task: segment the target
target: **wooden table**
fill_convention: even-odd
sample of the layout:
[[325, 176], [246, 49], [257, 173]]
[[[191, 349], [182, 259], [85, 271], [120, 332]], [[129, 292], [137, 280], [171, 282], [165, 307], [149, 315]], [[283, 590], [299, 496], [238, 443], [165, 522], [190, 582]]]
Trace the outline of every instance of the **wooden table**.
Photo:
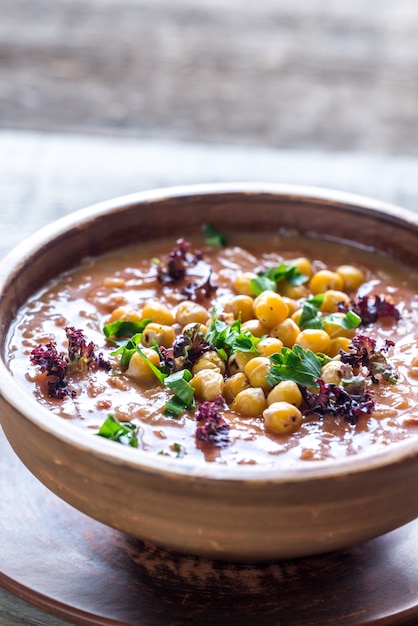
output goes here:
[[[229, 146], [218, 146], [84, 136], [2, 131], [0, 135], [0, 198], [3, 235], [0, 239], [0, 257], [25, 237], [52, 220], [91, 203], [147, 188], [197, 182], [238, 181], [261, 181], [295, 183], [331, 187], [371, 196], [406, 207], [418, 212], [418, 159], [398, 157], [381, 157], [352, 154], [247, 149]], [[32, 606], [4, 589], [0, 591], [0, 624], [5, 626], [32, 625], [58, 626], [69, 623]]]

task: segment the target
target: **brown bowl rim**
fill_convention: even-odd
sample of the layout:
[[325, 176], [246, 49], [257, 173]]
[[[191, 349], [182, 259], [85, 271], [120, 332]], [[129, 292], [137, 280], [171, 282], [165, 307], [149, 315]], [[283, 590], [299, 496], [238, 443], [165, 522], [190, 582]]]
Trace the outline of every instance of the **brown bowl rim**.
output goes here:
[[[208, 481], [259, 482], [285, 483], [318, 479], [364, 472], [415, 457], [418, 453], [418, 437], [414, 437], [389, 445], [387, 449], [362, 453], [336, 460], [306, 461], [296, 467], [276, 468], [267, 465], [253, 466], [235, 466], [203, 462], [189, 464], [183, 458], [181, 463], [169, 457], [155, 457], [126, 446], [119, 446], [102, 438], [95, 437], [47, 410], [17, 384], [5, 362], [3, 346], [0, 362], [0, 394], [7, 403], [42, 430], [86, 453], [94, 454], [113, 465], [129, 466], [134, 470], [164, 477], [200, 478]], [[39, 250], [49, 241], [69, 230], [76, 230], [100, 216], [112, 211], [121, 211], [133, 205], [165, 201], [174, 197], [244, 193], [251, 195], [268, 194], [303, 200], [349, 206], [361, 213], [374, 214], [387, 221], [397, 223], [402, 222], [418, 228], [418, 215], [407, 209], [362, 195], [319, 187], [270, 183], [247, 183], [217, 183], [166, 187], [124, 195], [90, 205], [51, 222], [20, 243], [0, 261], [0, 299], [7, 285], [8, 279], [15, 271], [22, 271], [26, 259]]]

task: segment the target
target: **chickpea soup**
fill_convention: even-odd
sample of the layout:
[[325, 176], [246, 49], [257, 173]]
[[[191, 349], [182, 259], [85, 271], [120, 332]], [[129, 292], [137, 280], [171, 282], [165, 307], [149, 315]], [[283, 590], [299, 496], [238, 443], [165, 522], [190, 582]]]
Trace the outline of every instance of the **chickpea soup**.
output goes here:
[[77, 268], [59, 277], [29, 300], [18, 314], [9, 343], [10, 369], [19, 382], [48, 409], [96, 435], [138, 448], [138, 454], [168, 455], [182, 459], [229, 464], [260, 464], [284, 467], [364, 453], [418, 434], [418, 275], [377, 254], [338, 243], [278, 235], [238, 235], [225, 237], [208, 227], [210, 237], [188, 240], [162, 240], [122, 249], [97, 259], [86, 258]]

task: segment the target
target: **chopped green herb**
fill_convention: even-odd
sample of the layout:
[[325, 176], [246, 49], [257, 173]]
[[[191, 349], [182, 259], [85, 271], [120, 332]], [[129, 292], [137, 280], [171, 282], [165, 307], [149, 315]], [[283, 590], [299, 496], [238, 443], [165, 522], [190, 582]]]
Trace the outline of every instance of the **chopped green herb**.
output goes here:
[[149, 319], [144, 319], [139, 322], [124, 320], [120, 319], [105, 325], [103, 328], [103, 332], [108, 339], [112, 340], [124, 338], [131, 337], [136, 334], [142, 333], [147, 324], [153, 320]]
[[219, 247], [225, 247], [227, 244], [227, 238], [226, 234], [221, 232], [212, 225], [210, 224], [203, 224], [202, 231], [205, 236], [205, 242], [210, 245], [213, 245]]
[[285, 279], [290, 284], [296, 286], [300, 285], [307, 281], [308, 277], [300, 272], [295, 266], [282, 263], [276, 267], [272, 267], [263, 272], [259, 272], [256, 278], [251, 280], [250, 285], [253, 292], [256, 296], [266, 290], [277, 291], [277, 286], [279, 282]]
[[113, 356], [121, 356], [121, 367], [128, 367], [131, 358], [133, 354], [137, 351], [137, 347], [140, 343], [142, 338], [142, 333], [138, 333], [134, 335], [129, 339], [119, 342], [119, 347], [110, 354]]
[[354, 311], [350, 310], [342, 317], [336, 314], [324, 315], [320, 315], [320, 309], [323, 303], [324, 297], [324, 293], [315, 295], [311, 298], [307, 299], [304, 303], [301, 316], [299, 320], [299, 326], [302, 330], [307, 329], [324, 329], [324, 323], [327, 323], [337, 325], [345, 329], [350, 330], [358, 327], [361, 323], [361, 318]]
[[270, 356], [270, 360], [272, 364], [270, 367], [270, 373], [266, 378], [267, 382], [273, 386], [284, 380], [291, 380], [300, 385], [311, 387], [318, 387], [317, 379], [321, 377], [321, 367], [332, 359], [321, 353], [316, 354], [295, 343], [292, 349], [283, 347], [281, 352]]
[[138, 446], [138, 441], [137, 437], [138, 427], [134, 424], [130, 422], [119, 422], [113, 415], [109, 415], [100, 428], [97, 434], [100, 436], [119, 443], [137, 448]]
[[211, 316], [211, 320], [205, 336], [207, 343], [213, 346], [224, 361], [231, 354], [239, 351], [243, 352], [258, 353], [256, 347], [261, 338], [256, 337], [246, 330], [242, 331], [240, 319], [236, 320], [231, 324], [227, 324], [218, 318], [219, 311], [214, 309]]
[[169, 388], [174, 394], [172, 398], [168, 401], [164, 407], [164, 414], [172, 417], [177, 418], [187, 410], [195, 410], [194, 389], [189, 383], [192, 377], [191, 371], [184, 369], [167, 376], [164, 381], [165, 386]]

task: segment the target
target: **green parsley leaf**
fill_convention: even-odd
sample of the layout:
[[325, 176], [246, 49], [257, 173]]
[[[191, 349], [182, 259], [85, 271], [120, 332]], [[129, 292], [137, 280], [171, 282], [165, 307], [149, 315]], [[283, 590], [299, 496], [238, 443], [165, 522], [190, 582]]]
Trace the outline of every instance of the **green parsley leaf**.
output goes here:
[[205, 236], [205, 241], [207, 244], [219, 247], [225, 247], [227, 244], [227, 238], [226, 234], [221, 232], [212, 225], [210, 224], [204, 224], [202, 227], [202, 231]]
[[142, 339], [142, 333], [137, 333], [129, 339], [124, 341], [118, 342], [119, 348], [110, 353], [113, 356], [121, 356], [121, 367], [128, 367], [131, 358], [133, 354], [137, 351], [137, 347], [140, 343]]
[[310, 387], [317, 387], [316, 379], [320, 378], [322, 366], [331, 360], [329, 357], [321, 353], [316, 354], [309, 350], [304, 349], [301, 345], [295, 344], [291, 349], [284, 347], [281, 352], [270, 356], [270, 360], [272, 364], [270, 367], [270, 373], [266, 378], [268, 383], [273, 386], [284, 380], [292, 380], [298, 384]]
[[153, 320], [149, 319], [140, 320], [140, 322], [124, 320], [120, 319], [105, 325], [103, 328], [103, 332], [108, 339], [113, 340], [122, 338], [131, 337], [136, 334], [142, 333], [147, 324]]
[[164, 413], [173, 417], [178, 417], [185, 411], [189, 409], [195, 410], [194, 389], [189, 383], [192, 377], [191, 371], [185, 369], [176, 372], [166, 377], [164, 381], [165, 386], [169, 388], [173, 392], [174, 396], [166, 404], [164, 408]]
[[319, 312], [324, 300], [324, 294], [322, 293], [314, 296], [308, 299], [306, 299], [303, 305], [302, 312], [298, 324], [301, 329], [311, 328], [315, 328], [319, 329], [323, 328], [322, 322], [319, 317]]
[[164, 367], [159, 367], [154, 364], [146, 355], [137, 344], [136, 350], [148, 365], [160, 383], [164, 384], [167, 377], [168, 373]]
[[300, 285], [307, 281], [308, 277], [299, 271], [296, 266], [288, 265], [284, 262], [276, 267], [272, 267], [263, 272], [259, 272], [256, 278], [252, 279], [250, 283], [250, 286], [255, 296], [257, 296], [264, 291], [268, 290], [273, 291], [277, 291], [277, 286], [279, 282], [285, 279], [290, 284], [296, 286]]
[[215, 308], [212, 312], [210, 323], [205, 336], [207, 343], [214, 346], [220, 356], [225, 360], [229, 355], [239, 351], [259, 354], [256, 347], [261, 338], [256, 337], [246, 330], [242, 331], [240, 319], [236, 320], [231, 324], [227, 324], [218, 318], [219, 311]]
[[138, 441], [137, 437], [138, 427], [134, 424], [130, 422], [119, 422], [113, 415], [109, 415], [103, 423], [98, 432], [97, 435], [119, 443], [137, 448], [138, 446]]
[[361, 317], [357, 315], [354, 311], [349, 311], [342, 317], [336, 314], [324, 315], [320, 315], [320, 311], [324, 298], [324, 293], [315, 295], [311, 298], [307, 299], [304, 303], [301, 316], [299, 320], [299, 327], [303, 330], [308, 328], [313, 329], [324, 329], [324, 323], [334, 324], [348, 330], [358, 327], [361, 323]]

